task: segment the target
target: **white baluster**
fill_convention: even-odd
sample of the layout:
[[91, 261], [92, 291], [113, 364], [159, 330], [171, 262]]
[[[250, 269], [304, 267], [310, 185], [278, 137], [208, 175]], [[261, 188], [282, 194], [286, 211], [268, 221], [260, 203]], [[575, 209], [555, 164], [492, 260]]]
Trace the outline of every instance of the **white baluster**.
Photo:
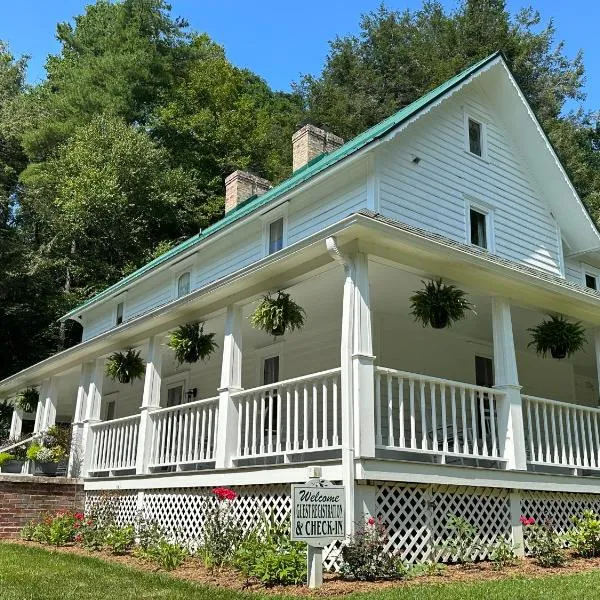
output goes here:
[[312, 387], [312, 414], [313, 412], [312, 421], [312, 427], [313, 439], [312, 443], [314, 448], [318, 448], [318, 419], [317, 421], [318, 413], [318, 392], [316, 383], [314, 383]]
[[387, 382], [387, 401], [388, 423], [388, 446], [395, 446], [395, 439], [393, 421], [393, 404], [392, 381], [392, 377], [389, 373], [386, 378]]
[[425, 385], [424, 380], [420, 380], [420, 398], [421, 420], [421, 450], [428, 450], [427, 429], [426, 406]]
[[375, 408], [376, 430], [376, 444], [380, 446], [383, 444], [382, 431], [381, 396], [381, 377], [380, 373], [376, 373], [376, 391]]
[[451, 410], [452, 420], [453, 442], [453, 452], [458, 454], [459, 450], [459, 434], [457, 424], [456, 396], [456, 387], [453, 385], [451, 389]]
[[439, 450], [437, 428], [437, 412], [436, 389], [436, 383], [430, 381], [429, 384], [430, 389], [431, 405], [432, 439], [432, 450], [437, 452]]
[[404, 401], [404, 382], [403, 378], [398, 378], [398, 391], [399, 413], [399, 447], [403, 448], [406, 446], [405, 437], [405, 417], [404, 410], [405, 412]]
[[322, 447], [325, 448], [329, 446], [328, 431], [328, 396], [327, 379], [324, 379], [322, 386]]
[[479, 442], [477, 432], [477, 417], [475, 407], [475, 391], [471, 387], [470, 392], [471, 420], [471, 428], [473, 440], [473, 454], [479, 454]]
[[333, 429], [332, 446], [339, 446], [338, 429], [338, 375], [336, 374], [333, 379], [332, 397], [333, 407]]
[[440, 387], [441, 417], [442, 419], [442, 451], [446, 454], [448, 451], [448, 440], [447, 421], [446, 392], [446, 388], [445, 384], [441, 384]]
[[468, 436], [467, 421], [467, 412], [466, 393], [466, 389], [463, 387], [460, 388], [461, 404], [462, 425], [463, 429], [463, 454], [469, 454]]
[[287, 453], [292, 449], [291, 440], [292, 433], [291, 426], [291, 392], [289, 386], [286, 389], [286, 439], [285, 448]]

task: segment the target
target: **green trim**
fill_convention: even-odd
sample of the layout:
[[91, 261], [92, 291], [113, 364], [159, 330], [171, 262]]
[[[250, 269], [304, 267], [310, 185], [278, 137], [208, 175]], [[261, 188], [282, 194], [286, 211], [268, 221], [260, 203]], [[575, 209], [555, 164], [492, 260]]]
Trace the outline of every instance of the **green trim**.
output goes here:
[[383, 136], [422, 110], [494, 60], [503, 55], [497, 52], [466, 69], [391, 116], [352, 139], [333, 152], [321, 154], [299, 169], [290, 177], [260, 196], [248, 199], [227, 213], [223, 218], [196, 235], [168, 251], [116, 283], [102, 291], [65, 315], [61, 319], [75, 318], [78, 314], [98, 302], [119, 291], [145, 274], [233, 223], [272, 201]]

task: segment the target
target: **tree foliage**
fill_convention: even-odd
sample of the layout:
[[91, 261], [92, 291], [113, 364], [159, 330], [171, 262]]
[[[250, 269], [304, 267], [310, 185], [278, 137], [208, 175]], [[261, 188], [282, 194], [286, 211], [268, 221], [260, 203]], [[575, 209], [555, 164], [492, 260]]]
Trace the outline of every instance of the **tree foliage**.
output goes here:
[[359, 35], [338, 37], [332, 44], [321, 75], [303, 78], [291, 94], [275, 91], [253, 72], [232, 65], [223, 49], [206, 35], [190, 31], [185, 20], [174, 17], [166, 0], [98, 0], [70, 22], [57, 25], [58, 52], [47, 59], [45, 80], [33, 86], [25, 85], [26, 57], [16, 59], [0, 41], [0, 335], [0, 378], [75, 342], [79, 334], [77, 324], [59, 325], [56, 319], [71, 307], [222, 216], [224, 205], [224, 178], [235, 169], [249, 170], [276, 183], [291, 173], [291, 134], [307, 120], [349, 138], [384, 118], [474, 62], [502, 49], [596, 221], [600, 219], [600, 129], [596, 116], [579, 111], [566, 114], [565, 106], [582, 100], [583, 56], [566, 57], [562, 44], [556, 42], [553, 22], [546, 23], [530, 8], [511, 16], [503, 0], [463, 0], [453, 12], [446, 11], [438, 0], [427, 0], [419, 10], [400, 12], [383, 7], [362, 17]]

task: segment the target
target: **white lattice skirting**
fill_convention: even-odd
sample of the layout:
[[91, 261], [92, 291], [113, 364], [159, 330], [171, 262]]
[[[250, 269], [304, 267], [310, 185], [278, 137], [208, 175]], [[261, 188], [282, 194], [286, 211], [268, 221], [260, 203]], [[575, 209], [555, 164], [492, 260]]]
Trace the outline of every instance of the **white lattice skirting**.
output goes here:
[[[482, 542], [487, 545], [501, 536], [511, 539], [510, 490], [494, 488], [389, 484], [381, 483], [376, 486], [376, 506], [378, 514], [389, 529], [389, 549], [409, 562], [421, 562], [434, 559], [449, 560], [450, 556], [438, 556], [447, 534], [446, 524], [449, 515], [461, 516], [477, 527]], [[138, 515], [160, 524], [167, 532], [194, 545], [202, 536], [204, 503], [214, 501], [210, 488], [154, 489], [144, 492], [117, 492], [112, 495], [118, 523], [133, 523]], [[600, 495], [522, 491], [520, 495], [520, 513], [540, 520], [549, 521], [560, 531], [566, 531], [570, 525], [570, 518], [588, 508], [600, 513]], [[247, 530], [257, 523], [261, 515], [271, 516], [280, 522], [288, 518], [291, 508], [289, 485], [266, 485], [235, 488], [239, 495], [232, 507], [237, 518]], [[335, 569], [339, 564], [339, 545], [333, 545], [324, 552], [324, 568]], [[85, 507], [90, 508], [103, 494], [87, 493]], [[485, 550], [479, 558], [487, 558]]]

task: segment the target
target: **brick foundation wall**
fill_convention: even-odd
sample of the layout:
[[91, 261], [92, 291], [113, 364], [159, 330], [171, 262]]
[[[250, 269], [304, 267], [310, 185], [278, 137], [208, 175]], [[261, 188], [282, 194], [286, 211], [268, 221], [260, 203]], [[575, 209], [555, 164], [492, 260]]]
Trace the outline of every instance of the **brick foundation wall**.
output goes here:
[[20, 529], [28, 522], [39, 517], [42, 513], [56, 511], [60, 509], [78, 510], [83, 511], [85, 497], [82, 484], [79, 480], [60, 477], [53, 478], [39, 477], [0, 475], [0, 538], [11, 538], [18, 537]]

